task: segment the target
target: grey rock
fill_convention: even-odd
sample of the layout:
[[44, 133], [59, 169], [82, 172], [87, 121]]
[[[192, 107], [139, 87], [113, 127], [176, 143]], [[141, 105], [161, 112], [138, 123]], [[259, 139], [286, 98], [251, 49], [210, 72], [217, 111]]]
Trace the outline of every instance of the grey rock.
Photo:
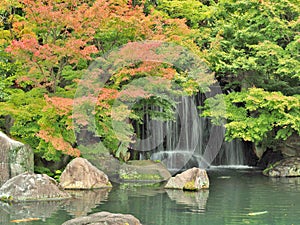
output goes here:
[[11, 139], [6, 135], [0, 131], [0, 185], [7, 181], [9, 179], [15, 176], [25, 172], [33, 172], [34, 168], [34, 157], [33, 150], [28, 146], [20, 142]]
[[296, 157], [294, 156], [300, 157], [300, 136], [297, 134], [295, 133], [286, 139], [288, 140], [283, 141], [276, 146], [276, 150], [281, 152], [285, 158], [290, 157]]
[[270, 166], [266, 169], [263, 172], [264, 175], [272, 177], [296, 177], [300, 176], [300, 157], [291, 157], [282, 160]]
[[209, 188], [209, 179], [207, 174], [205, 170], [203, 169], [198, 168], [194, 167], [194, 168], [189, 169], [181, 173], [176, 175], [176, 176], [171, 178], [166, 185], [165, 188], [170, 189], [180, 189], [192, 191], [196, 191], [202, 189]]
[[12, 178], [5, 183], [3, 185], [0, 189], [0, 199], [4, 200], [8, 200], [16, 202], [25, 201], [50, 200], [57, 200], [70, 198], [71, 196], [62, 189], [56, 181], [52, 178], [45, 174], [38, 174], [30, 173], [26, 172], [26, 173], [21, 174]]
[[60, 183], [63, 188], [66, 189], [90, 189], [110, 187], [112, 186], [109, 180], [107, 175], [98, 169], [94, 166], [87, 160], [79, 157], [80, 158], [76, 158], [69, 163], [61, 175], [60, 179]]
[[129, 214], [114, 214], [107, 212], [100, 212], [98, 213], [92, 214], [88, 216], [76, 218], [65, 222], [61, 225], [110, 225], [126, 225], [124, 224], [131, 225], [141, 225], [140, 221], [136, 218], [133, 216]]

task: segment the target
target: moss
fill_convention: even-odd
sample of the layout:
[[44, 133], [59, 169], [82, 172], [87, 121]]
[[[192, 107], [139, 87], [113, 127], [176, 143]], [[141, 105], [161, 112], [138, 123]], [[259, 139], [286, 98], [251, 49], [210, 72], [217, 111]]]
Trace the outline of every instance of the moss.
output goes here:
[[158, 163], [158, 161], [146, 160], [132, 160], [127, 162], [128, 165], [141, 166], [150, 166], [156, 163]]
[[195, 182], [193, 181], [192, 181], [185, 183], [185, 184], [183, 188], [183, 190], [193, 191], [197, 191], [198, 190], [195, 185]]
[[155, 174], [140, 174], [134, 173], [130, 173], [128, 174], [121, 174], [120, 177], [121, 179], [128, 180], [161, 180], [161, 177], [159, 175]]
[[270, 165], [265, 169], [263, 170], [263, 174], [266, 175], [268, 175], [269, 171], [271, 170], [278, 165], [279, 165], [280, 162], [276, 162], [276, 163]]
[[0, 199], [0, 201], [7, 202], [13, 202], [13, 197], [11, 196], [1, 196]]
[[128, 172], [122, 171], [120, 174], [120, 178], [124, 180], [137, 180], [150, 181], [155, 180], [153, 181], [162, 180], [162, 177], [160, 175], [156, 174], [139, 173], [135, 172]]

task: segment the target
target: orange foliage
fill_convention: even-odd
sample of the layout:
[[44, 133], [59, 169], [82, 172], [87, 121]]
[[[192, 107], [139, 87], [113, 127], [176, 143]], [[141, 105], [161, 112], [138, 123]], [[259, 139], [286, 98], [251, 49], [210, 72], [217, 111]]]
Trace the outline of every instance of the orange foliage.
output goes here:
[[48, 129], [50, 130], [40, 130], [37, 136], [44, 140], [47, 143], [51, 143], [51, 144], [56, 150], [60, 150], [61, 151], [65, 154], [77, 157], [81, 156], [80, 155], [80, 150], [71, 146], [71, 144], [65, 141], [62, 136], [53, 136], [54, 133], [53, 130]]

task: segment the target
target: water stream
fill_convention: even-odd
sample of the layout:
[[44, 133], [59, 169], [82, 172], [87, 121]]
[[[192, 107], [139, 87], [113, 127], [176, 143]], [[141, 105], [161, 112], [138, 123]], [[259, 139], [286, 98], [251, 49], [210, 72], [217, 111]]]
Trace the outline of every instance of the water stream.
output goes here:
[[[237, 139], [230, 142], [224, 142], [224, 134], [225, 130], [221, 127], [213, 126], [208, 119], [198, 116], [201, 112], [197, 106], [203, 104], [203, 95], [199, 94], [191, 97], [183, 96], [177, 99], [178, 103], [175, 110], [175, 120], [165, 122], [154, 120], [148, 115], [145, 116], [143, 125], [137, 129], [141, 140], [137, 142], [135, 148], [142, 152], [141, 157], [143, 160], [145, 157], [144, 151], [149, 153], [151, 159], [163, 161], [170, 171], [177, 171], [189, 168], [194, 166], [206, 168], [211, 165], [245, 165], [245, 159], [244, 155], [245, 151], [245, 144]], [[151, 106], [147, 106], [154, 110], [162, 110]]]

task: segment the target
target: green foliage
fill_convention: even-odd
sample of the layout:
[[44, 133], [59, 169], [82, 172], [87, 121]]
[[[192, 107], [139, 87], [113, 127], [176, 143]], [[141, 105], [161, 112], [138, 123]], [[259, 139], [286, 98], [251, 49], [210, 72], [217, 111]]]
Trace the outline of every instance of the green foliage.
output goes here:
[[54, 175], [54, 173], [48, 168], [40, 166], [35, 166], [34, 171], [35, 173], [42, 174], [46, 174], [51, 177], [55, 176]]
[[267, 138], [281, 139], [285, 140], [286, 139], [295, 132], [300, 134], [300, 95], [290, 96], [285, 96], [279, 92], [268, 92], [258, 88], [252, 88], [247, 91], [239, 92], [234, 92], [227, 95], [219, 95], [214, 98], [208, 99], [205, 104], [205, 110], [201, 116], [207, 116], [212, 118], [213, 123], [220, 124], [227, 122], [225, 125], [226, 129], [226, 136], [227, 140], [237, 138], [258, 143], [263, 141]]
[[204, 56], [210, 64], [211, 69], [216, 72], [216, 76], [225, 89], [234, 90], [246, 89], [253, 86], [264, 89], [268, 91], [280, 91], [286, 95], [291, 95], [300, 93], [299, 67], [300, 63], [299, 52], [300, 43], [299, 40], [299, 21], [300, 11], [299, 2], [291, 0], [278, 1], [242, 0], [201, 1], [189, 0], [177, 1], [161, 0], [157, 8], [168, 13], [170, 17], [187, 18], [187, 24], [194, 28], [197, 28], [198, 31], [195, 37], [199, 47], [204, 51]]
[[25, 92], [19, 89], [15, 89], [11, 95], [8, 101], [4, 102], [0, 102], [0, 106], [1, 110], [0, 112], [0, 116], [5, 116], [9, 115], [13, 118], [14, 122], [12, 128], [11, 126], [10, 134], [18, 139], [23, 141], [28, 144], [33, 148], [37, 147], [38, 143], [37, 137], [34, 135], [39, 131], [39, 126], [37, 123], [38, 119], [41, 118], [41, 113], [42, 109], [45, 104], [42, 95], [43, 95], [43, 91], [39, 89], [34, 89], [28, 92]]

